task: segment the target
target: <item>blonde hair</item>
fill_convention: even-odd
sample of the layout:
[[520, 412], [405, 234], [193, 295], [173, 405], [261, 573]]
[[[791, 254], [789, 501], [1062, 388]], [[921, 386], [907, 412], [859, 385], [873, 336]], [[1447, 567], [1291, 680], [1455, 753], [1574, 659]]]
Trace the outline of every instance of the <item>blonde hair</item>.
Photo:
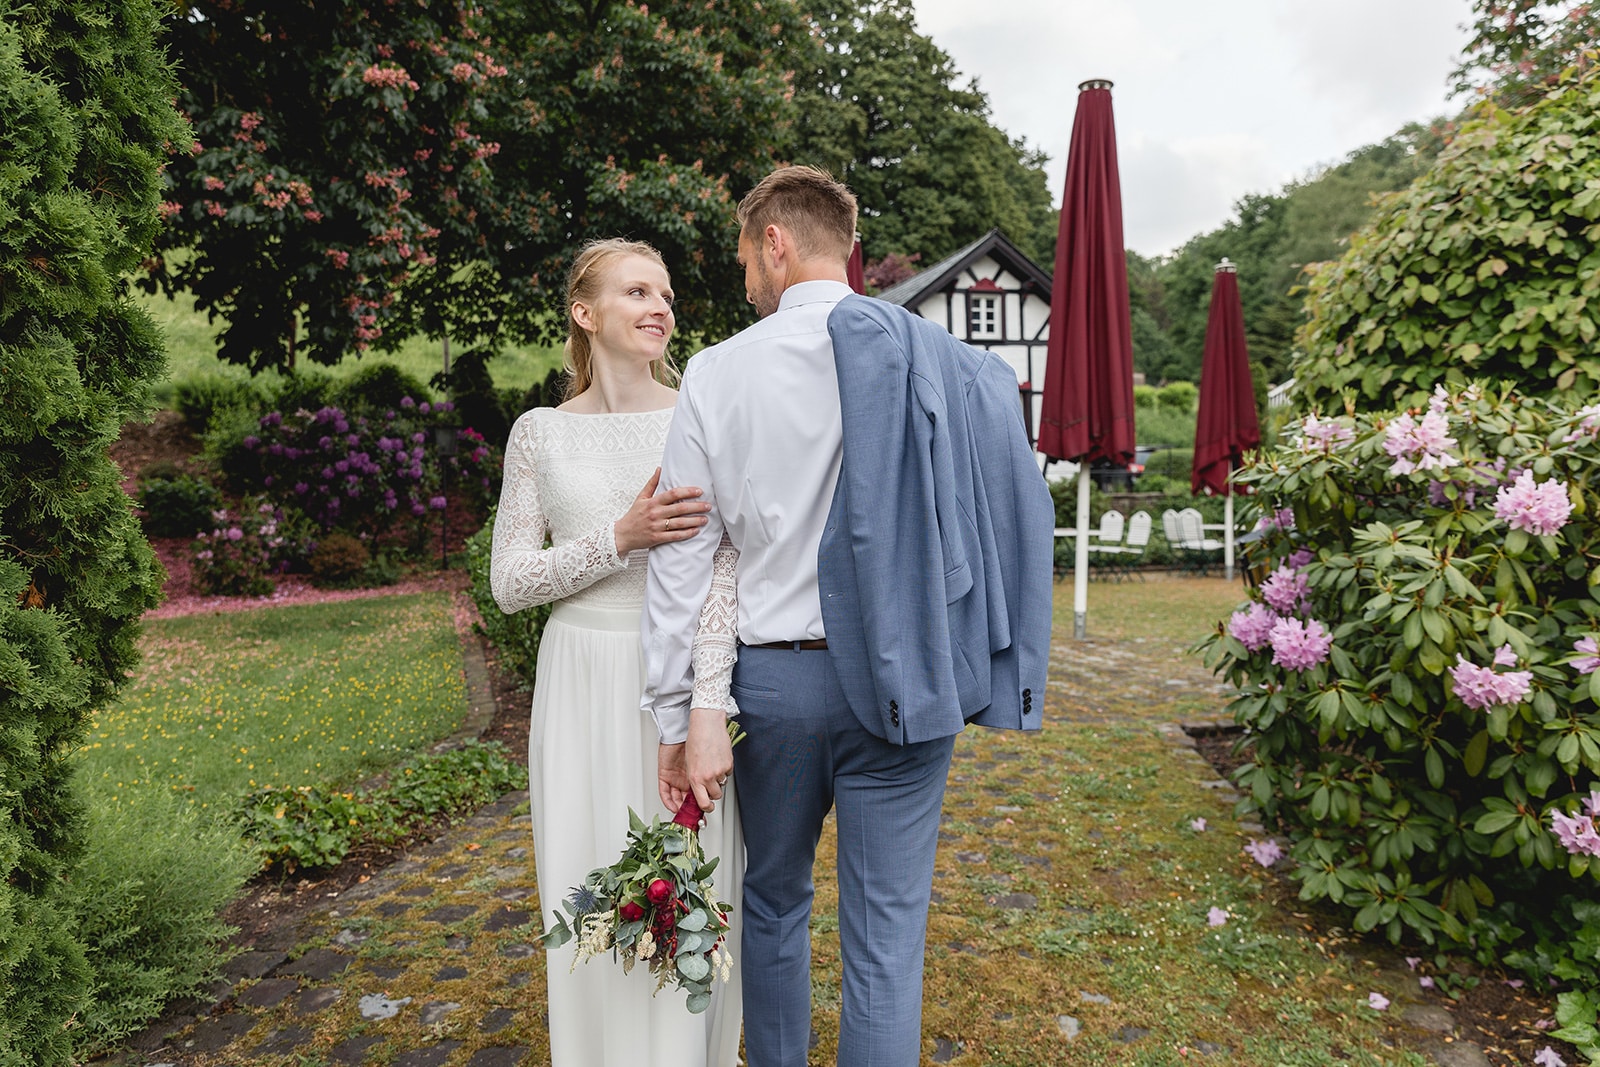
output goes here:
[[797, 165], [783, 167], [767, 175], [742, 199], [735, 213], [742, 234], [756, 240], [767, 225], [778, 224], [790, 233], [801, 258], [828, 257], [847, 261], [853, 249], [858, 211], [857, 199], [849, 189], [825, 171], [814, 166]]
[[[660, 252], [649, 244], [624, 238], [607, 238], [587, 241], [580, 248], [569, 273], [565, 290], [568, 315], [568, 332], [563, 351], [563, 368], [567, 375], [567, 385], [564, 399], [569, 400], [589, 389], [593, 379], [591, 336], [578, 323], [572, 313], [574, 303], [593, 305], [616, 262], [628, 256], [639, 256], [649, 259], [668, 271]], [[657, 382], [674, 387], [678, 384], [679, 374], [667, 355], [650, 363], [652, 375]]]

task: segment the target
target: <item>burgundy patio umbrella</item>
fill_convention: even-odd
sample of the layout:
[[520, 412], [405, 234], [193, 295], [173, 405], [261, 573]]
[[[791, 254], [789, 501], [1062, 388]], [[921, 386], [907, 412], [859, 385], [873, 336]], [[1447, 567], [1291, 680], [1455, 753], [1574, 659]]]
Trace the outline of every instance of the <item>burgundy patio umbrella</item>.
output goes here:
[[1096, 79], [1081, 83], [1068, 156], [1056, 254], [1038, 445], [1047, 458], [1076, 461], [1080, 465], [1077, 503], [1074, 607], [1076, 637], [1085, 636], [1087, 584], [1089, 468], [1096, 460], [1127, 467], [1135, 454], [1131, 327], [1110, 80]]
[[1226, 578], [1232, 580], [1234, 556], [1233, 499], [1230, 478], [1232, 470], [1242, 464], [1243, 453], [1260, 445], [1260, 433], [1245, 336], [1235, 265], [1225, 258], [1216, 266], [1204, 345], [1191, 485], [1193, 491], [1225, 494], [1224, 550]]
[[847, 281], [854, 292], [858, 294], [865, 294], [864, 261], [861, 241], [859, 235], [855, 240], [847, 265]]

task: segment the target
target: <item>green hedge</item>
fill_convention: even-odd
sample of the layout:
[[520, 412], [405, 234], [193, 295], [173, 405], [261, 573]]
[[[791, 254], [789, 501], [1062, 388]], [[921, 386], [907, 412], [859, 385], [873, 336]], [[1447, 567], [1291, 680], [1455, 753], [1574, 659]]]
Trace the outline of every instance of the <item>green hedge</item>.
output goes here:
[[189, 130], [172, 106], [178, 88], [156, 41], [161, 19], [171, 8], [144, 0], [0, 0], [0, 380], [0, 676], [0, 1065], [69, 1063], [73, 1017], [85, 1008], [93, 979], [67, 895], [87, 841], [71, 754], [83, 741], [90, 716], [124, 686], [135, 663], [139, 617], [158, 599], [161, 573], [106, 451], [123, 424], [148, 412], [151, 385], [163, 372], [162, 338], [149, 317], [128, 302], [124, 280], [148, 255], [161, 222], [162, 169], [173, 146], [188, 144]]

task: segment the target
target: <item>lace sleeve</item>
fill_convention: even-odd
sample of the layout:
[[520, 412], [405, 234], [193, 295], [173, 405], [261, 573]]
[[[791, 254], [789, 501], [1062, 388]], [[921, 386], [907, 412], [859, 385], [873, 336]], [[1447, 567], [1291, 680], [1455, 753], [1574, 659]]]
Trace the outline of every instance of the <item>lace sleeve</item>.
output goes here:
[[490, 580], [493, 597], [503, 611], [510, 613], [563, 598], [627, 567], [626, 559], [617, 555], [612, 524], [608, 522], [574, 540], [555, 547], [545, 547], [549, 525], [540, 504], [534, 459], [532, 420], [525, 416], [514, 426], [506, 449], [502, 491], [493, 529]]
[[692, 649], [693, 698], [690, 705], [695, 708], [720, 708], [729, 718], [738, 715], [739, 709], [730, 692], [731, 675], [737, 656], [737, 565], [739, 554], [725, 534], [713, 557], [712, 580], [706, 601], [702, 607]]

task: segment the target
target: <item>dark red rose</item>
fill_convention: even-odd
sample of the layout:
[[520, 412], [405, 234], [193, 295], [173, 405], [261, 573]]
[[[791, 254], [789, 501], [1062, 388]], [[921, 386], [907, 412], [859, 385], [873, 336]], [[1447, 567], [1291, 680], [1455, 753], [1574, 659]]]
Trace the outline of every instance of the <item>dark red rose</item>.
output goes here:
[[651, 903], [657, 905], [664, 904], [674, 896], [674, 887], [672, 883], [663, 879], [657, 879], [651, 882], [647, 890], [647, 896]]
[[635, 902], [631, 901], [627, 901], [620, 906], [619, 913], [624, 920], [629, 922], [641, 920], [645, 915], [645, 911], [643, 907]]

